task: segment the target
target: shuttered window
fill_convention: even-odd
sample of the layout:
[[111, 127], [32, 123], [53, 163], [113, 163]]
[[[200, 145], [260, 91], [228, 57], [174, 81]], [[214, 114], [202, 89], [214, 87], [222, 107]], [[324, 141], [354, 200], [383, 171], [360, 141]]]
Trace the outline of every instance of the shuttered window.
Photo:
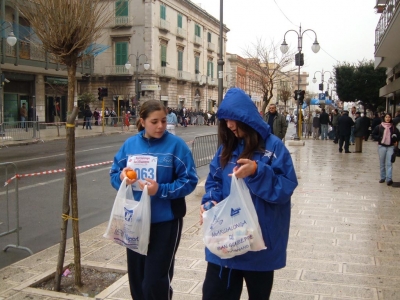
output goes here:
[[201, 37], [201, 29], [200, 25], [196, 24], [195, 25], [195, 34], [196, 36]]
[[120, 1], [116, 1], [115, 7], [116, 7], [115, 11], [116, 13], [116, 17], [128, 16], [128, 1], [126, 0], [118, 0]]
[[118, 42], [116, 43], [115, 44], [115, 65], [125, 65], [128, 59], [128, 43], [126, 42]]
[[161, 58], [160, 56], [161, 61], [161, 65], [162, 67], [166, 67], [167, 65], [167, 49], [166, 45], [161, 45]]
[[182, 28], [182, 15], [178, 14], [177, 19], [177, 24], [178, 28]]
[[183, 51], [178, 51], [178, 71], [183, 71]]
[[160, 18], [164, 20], [166, 20], [166, 7], [164, 5], [160, 5]]
[[200, 58], [199, 56], [195, 56], [195, 74], [198, 74], [199, 72], [199, 66]]

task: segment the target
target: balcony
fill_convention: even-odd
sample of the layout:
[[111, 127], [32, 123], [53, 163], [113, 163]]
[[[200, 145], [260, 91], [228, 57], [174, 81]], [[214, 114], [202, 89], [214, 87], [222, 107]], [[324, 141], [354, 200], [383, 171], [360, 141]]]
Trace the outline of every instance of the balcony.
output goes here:
[[133, 71], [128, 69], [126, 69], [125, 65], [115, 65], [113, 66], [109, 66], [105, 68], [105, 73], [106, 75], [117, 76], [124, 76], [128, 75], [131, 76]]
[[186, 37], [187, 31], [185, 29], [178, 27], [177, 30], [177, 36], [185, 39]]
[[195, 35], [194, 38], [193, 43], [196, 45], [202, 46], [202, 38], [198, 36]]
[[159, 29], [162, 30], [169, 32], [170, 30], [170, 23], [167, 21], [163, 19], [160, 19], [160, 22]]
[[114, 18], [113, 26], [112, 26], [113, 28], [122, 27], [132, 27], [133, 25], [133, 18], [129, 16], [118, 16]]
[[158, 71], [158, 75], [161, 77], [170, 78], [175, 78], [177, 74], [176, 75], [176, 70], [172, 68], [168, 67], [160, 67]]
[[177, 79], [183, 81], [190, 81], [191, 79], [191, 73], [184, 71], [177, 71]]
[[207, 49], [211, 51], [215, 51], [215, 44], [214, 44], [210, 42], [208, 42], [208, 44]]
[[400, 27], [400, 17], [398, 14], [400, 6], [400, 0], [388, 0], [379, 20], [375, 30], [375, 58], [383, 58], [374, 67], [392, 67], [396, 65], [400, 60], [400, 54], [397, 50], [400, 46], [400, 36], [398, 35], [398, 31]]
[[213, 78], [210, 76], [207, 77], [208, 85], [211, 86], [216, 86], [218, 85], [218, 81], [217, 78]]

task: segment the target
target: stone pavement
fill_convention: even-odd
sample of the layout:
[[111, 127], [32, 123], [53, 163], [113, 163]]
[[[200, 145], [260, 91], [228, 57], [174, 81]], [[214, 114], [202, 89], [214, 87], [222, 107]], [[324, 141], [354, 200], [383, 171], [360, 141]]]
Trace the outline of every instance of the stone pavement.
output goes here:
[[[299, 185], [292, 198], [293, 203], [287, 267], [276, 272], [271, 299], [321, 300], [360, 299], [400, 299], [400, 188], [400, 169], [395, 167], [400, 164], [400, 159], [394, 164], [393, 179], [395, 184], [391, 187], [379, 182], [379, 166], [376, 142], [369, 141], [363, 144], [363, 153], [338, 154], [338, 147], [330, 141], [306, 140], [304, 146], [288, 146], [295, 164], [299, 180]], [[197, 190], [187, 197], [187, 214], [184, 219], [184, 225], [181, 243], [177, 253], [175, 271], [173, 282], [175, 300], [190, 300], [201, 299], [201, 290], [206, 266], [198, 214], [204, 179], [202, 179]], [[69, 295], [30, 288], [31, 284], [54, 272], [57, 258], [58, 244], [52, 247], [0, 270], [0, 299], [14, 300], [23, 299], [84, 299], [84, 297]], [[107, 222], [80, 234], [82, 264], [103, 269], [126, 271], [125, 249], [102, 238]], [[121, 279], [97, 296], [96, 299], [130, 299], [126, 274]], [[68, 240], [66, 264], [73, 261], [73, 252], [72, 241]], [[241, 299], [248, 299], [245, 288]], [[354, 152], [354, 145], [349, 149]]]
[[[0, 149], [3, 147], [20, 146], [29, 144], [38, 143], [51, 140], [61, 139], [65, 139], [66, 136], [65, 123], [61, 123], [64, 125], [56, 126], [49, 126], [36, 132], [36, 138], [32, 138], [33, 135], [32, 128], [29, 128], [29, 135], [19, 134], [17, 129], [10, 134], [12, 136], [0, 137]], [[76, 126], [75, 135], [76, 138], [95, 136], [103, 134], [113, 134], [118, 133], [127, 132], [127, 127], [124, 128], [120, 125], [116, 127], [110, 126], [104, 126], [104, 130], [100, 124], [100, 126], [96, 126], [92, 124], [92, 130], [88, 129], [89, 130], [83, 129], [81, 123]], [[136, 132], [136, 126], [131, 125], [128, 131]], [[24, 131], [23, 129], [19, 129], [20, 131]], [[17, 140], [22, 137], [24, 139]]]

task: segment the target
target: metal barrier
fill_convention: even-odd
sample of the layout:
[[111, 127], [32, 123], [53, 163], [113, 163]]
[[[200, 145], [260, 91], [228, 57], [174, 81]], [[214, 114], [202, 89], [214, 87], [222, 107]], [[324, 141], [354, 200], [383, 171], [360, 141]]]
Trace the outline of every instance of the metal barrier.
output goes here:
[[[8, 248], [15, 248], [27, 251], [32, 255], [33, 253], [29, 248], [20, 246], [19, 232], [21, 229], [19, 225], [19, 209], [18, 186], [18, 181], [16, 178], [14, 181], [14, 187], [11, 192], [10, 189], [11, 184], [4, 185], [6, 186], [0, 189], [0, 199], [3, 199], [3, 196], [5, 196], [5, 201], [0, 201], [0, 238], [7, 235], [11, 234], [16, 233], [17, 240], [16, 244], [10, 244], [4, 247], [2, 251], [7, 251]], [[0, 178], [1, 182], [5, 182], [10, 178], [17, 175], [17, 168], [15, 164], [8, 162], [6, 163], [0, 163]], [[11, 194], [15, 194], [14, 195], [13, 199], [9, 199]], [[15, 206], [13, 211], [12, 204], [16, 205]], [[4, 174], [2, 171], [4, 168]], [[5, 229], [3, 230], [3, 226]]]
[[192, 154], [195, 162], [196, 168], [209, 164], [215, 155], [218, 148], [218, 134], [211, 134], [213, 135], [208, 135], [197, 137], [194, 140], [192, 144]]
[[40, 128], [41, 124], [36, 121], [17, 121], [13, 122], [6, 122], [2, 123], [0, 129], [1, 133], [0, 138], [3, 142], [11, 140], [18, 141], [33, 139], [40, 139]]

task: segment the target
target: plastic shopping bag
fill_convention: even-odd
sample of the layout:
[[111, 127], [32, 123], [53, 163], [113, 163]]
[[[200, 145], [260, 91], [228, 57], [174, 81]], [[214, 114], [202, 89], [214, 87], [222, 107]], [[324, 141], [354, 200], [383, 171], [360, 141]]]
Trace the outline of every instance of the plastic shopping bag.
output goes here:
[[207, 248], [214, 254], [221, 258], [225, 259], [244, 254], [249, 251], [259, 251], [266, 248], [258, 221], [258, 217], [253, 204], [250, 193], [243, 179], [238, 179], [233, 173], [232, 178], [230, 195], [215, 206], [203, 213], [203, 240]]
[[151, 216], [150, 199], [146, 185], [144, 189], [139, 202], [134, 200], [132, 189], [130, 185], [126, 186], [126, 177], [118, 190], [114, 203], [108, 226], [104, 235], [102, 235], [118, 244], [126, 247], [140, 254], [147, 255], [150, 234]]

